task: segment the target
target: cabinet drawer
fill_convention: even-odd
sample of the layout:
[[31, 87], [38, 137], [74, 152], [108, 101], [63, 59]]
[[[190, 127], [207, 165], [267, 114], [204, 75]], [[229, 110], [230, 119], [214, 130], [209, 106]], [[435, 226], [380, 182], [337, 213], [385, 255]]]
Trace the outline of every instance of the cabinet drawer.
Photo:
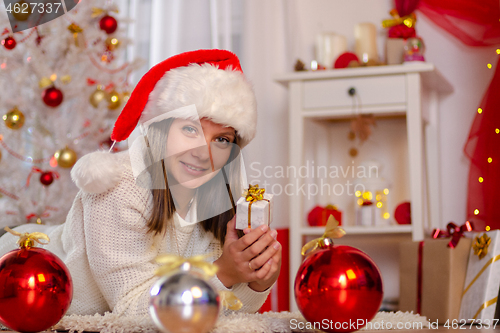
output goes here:
[[352, 78], [327, 79], [323, 80], [305, 81], [303, 84], [303, 109], [326, 108], [350, 108], [353, 104], [353, 99], [348, 93], [349, 89], [354, 88], [360, 100], [362, 106], [401, 104], [406, 102], [406, 87], [404, 75], [393, 75], [387, 76]]

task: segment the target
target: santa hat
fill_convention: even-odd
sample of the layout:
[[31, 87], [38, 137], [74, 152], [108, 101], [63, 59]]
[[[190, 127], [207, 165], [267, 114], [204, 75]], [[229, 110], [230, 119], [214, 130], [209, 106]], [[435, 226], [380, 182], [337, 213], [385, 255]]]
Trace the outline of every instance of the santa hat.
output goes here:
[[[111, 137], [112, 141], [122, 141], [127, 139], [138, 124], [148, 122], [157, 117], [162, 119], [181, 116], [175, 110], [190, 105], [195, 105], [200, 119], [205, 118], [222, 125], [234, 128], [239, 139], [239, 147], [244, 147], [254, 138], [256, 130], [256, 102], [252, 87], [243, 74], [237, 57], [232, 51], [211, 49], [193, 51], [180, 54], [167, 59], [151, 68], [140, 80], [116, 121]], [[82, 157], [73, 168], [71, 172], [73, 180], [81, 189], [93, 193], [100, 193], [115, 186], [121, 177], [121, 169], [115, 155], [102, 152], [95, 152]]]
[[225, 50], [210, 49], [187, 52], [171, 57], [155, 66], [143, 76], [135, 88], [115, 124], [111, 137], [115, 141], [123, 141], [129, 136], [139, 122], [145, 122], [158, 116], [191, 104], [196, 106], [199, 118], [207, 118], [215, 122], [235, 129], [240, 139], [240, 146], [244, 146], [252, 140], [256, 131], [256, 106], [255, 97], [251, 86], [244, 76], [237, 56], [232, 52]]

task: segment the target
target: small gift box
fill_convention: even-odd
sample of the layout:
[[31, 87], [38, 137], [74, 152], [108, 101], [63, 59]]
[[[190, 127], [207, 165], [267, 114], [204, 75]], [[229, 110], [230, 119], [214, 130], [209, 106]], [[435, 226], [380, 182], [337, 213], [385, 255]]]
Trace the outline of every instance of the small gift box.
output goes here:
[[420, 242], [404, 242], [400, 244], [400, 311], [412, 311], [426, 316], [430, 320], [445, 324], [447, 320], [459, 319], [460, 303], [471, 242], [471, 238], [462, 238], [463, 232], [471, 230], [470, 224], [459, 227], [452, 223], [448, 225], [448, 233], [437, 230], [433, 233], [433, 237], [452, 237], [452, 239], [431, 239]]
[[237, 201], [236, 226], [236, 229], [242, 230], [246, 228], [256, 228], [264, 224], [269, 226], [272, 222], [273, 208], [273, 195], [271, 194], [265, 193], [265, 189], [261, 189], [256, 185], [249, 185], [249, 189], [245, 191], [244, 195]]
[[496, 230], [489, 232], [476, 234], [470, 250], [469, 259], [463, 292], [460, 310], [460, 318], [469, 321], [479, 321], [480, 319], [483, 324], [492, 323], [493, 319], [499, 319], [495, 313], [498, 308], [498, 304], [497, 300], [499, 295], [500, 281], [500, 230]]
[[[391, 19], [383, 20], [382, 25], [385, 28], [389, 28], [388, 33], [388, 37], [386, 41], [386, 63], [389, 65], [399, 64], [403, 63], [406, 39], [416, 37], [415, 25], [416, 19], [416, 15], [413, 13], [405, 13], [401, 18], [399, 11], [395, 8], [389, 12], [393, 18]], [[409, 8], [404, 8], [405, 12]]]

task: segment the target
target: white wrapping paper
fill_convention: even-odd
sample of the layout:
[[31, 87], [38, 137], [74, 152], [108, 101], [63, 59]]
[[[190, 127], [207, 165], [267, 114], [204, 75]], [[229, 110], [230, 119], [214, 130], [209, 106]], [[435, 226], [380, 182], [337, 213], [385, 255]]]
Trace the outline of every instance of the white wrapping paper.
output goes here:
[[[251, 206], [251, 228], [253, 229], [265, 224], [268, 226], [272, 223], [273, 209], [273, 194], [264, 193], [264, 200], [254, 201]], [[242, 230], [249, 227], [248, 219], [249, 213], [248, 215], [249, 206], [250, 202], [246, 201], [246, 197], [241, 197], [237, 202], [236, 225], [236, 229]]]
[[[487, 255], [481, 259], [474, 252], [474, 247], [471, 247], [464, 287], [464, 292], [462, 296], [460, 312], [460, 318], [468, 321], [468, 322], [481, 320], [484, 325], [488, 319], [491, 324], [498, 304], [497, 299], [499, 294], [500, 282], [500, 230], [494, 230], [496, 231], [486, 232], [487, 236], [491, 238], [491, 242], [489, 246]], [[484, 232], [474, 235], [473, 243], [474, 245], [476, 237], [482, 236]]]

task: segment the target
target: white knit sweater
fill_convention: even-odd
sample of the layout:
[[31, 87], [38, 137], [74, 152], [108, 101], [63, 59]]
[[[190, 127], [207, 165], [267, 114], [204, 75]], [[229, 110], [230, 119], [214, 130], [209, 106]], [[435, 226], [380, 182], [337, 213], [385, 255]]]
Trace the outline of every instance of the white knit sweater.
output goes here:
[[[47, 226], [31, 224], [19, 226], [15, 230], [23, 233], [39, 231], [49, 234], [50, 243], [43, 247], [51, 251], [64, 261], [72, 276], [74, 288], [74, 299], [67, 314], [91, 315], [108, 311], [125, 315], [148, 315], [149, 297], [149, 290], [157, 278], [153, 273], [158, 266], [154, 260], [157, 255], [165, 253], [180, 254], [185, 257], [203, 254], [214, 253], [213, 261], [220, 257], [222, 251], [219, 241], [215, 239], [212, 233], [204, 231], [200, 223], [180, 228], [179, 220], [174, 223], [176, 229], [168, 228], [165, 235], [157, 236], [147, 233], [146, 220], [150, 213], [152, 202], [151, 191], [137, 186], [131, 170], [128, 154], [122, 153], [120, 157], [125, 169], [118, 185], [104, 193], [92, 194], [81, 191], [77, 194], [65, 223], [59, 226]], [[270, 288], [264, 292], [255, 292], [245, 283], [233, 286], [232, 291], [243, 302], [243, 307], [240, 311], [252, 313], [258, 310], [269, 294]], [[16, 248], [16, 237], [10, 234], [6, 234], [0, 238], [0, 256]], [[210, 281], [217, 290], [228, 290], [215, 275]], [[224, 315], [232, 311], [224, 309]]]

